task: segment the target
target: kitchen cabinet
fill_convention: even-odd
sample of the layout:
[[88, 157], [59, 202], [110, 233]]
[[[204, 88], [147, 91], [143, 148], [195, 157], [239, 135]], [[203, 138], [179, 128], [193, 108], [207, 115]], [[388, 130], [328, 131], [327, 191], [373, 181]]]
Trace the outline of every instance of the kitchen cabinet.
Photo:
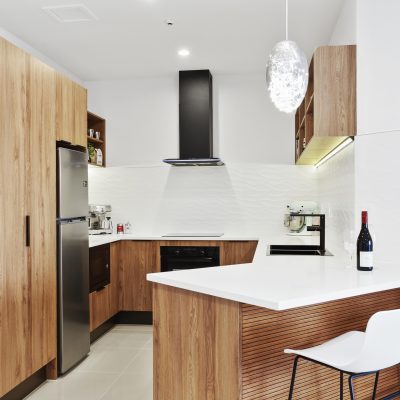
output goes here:
[[307, 92], [305, 98], [295, 114], [295, 154], [296, 164], [303, 165], [314, 165], [341, 143], [349, 137], [356, 135], [356, 45], [347, 45], [345, 46], [324, 46], [317, 49], [314, 54], [309, 67], [309, 79]]
[[56, 357], [56, 225], [55, 126], [56, 83], [55, 71], [0, 37], [1, 72], [0, 77], [0, 235], [0, 377], [0, 397], [5, 394]]
[[120, 275], [122, 288], [121, 311], [152, 311], [152, 284], [146, 280], [146, 274], [160, 271], [159, 264], [159, 243], [156, 241], [122, 241], [120, 244]]
[[[119, 297], [120, 293], [119, 270], [119, 252], [118, 252], [120, 243], [112, 243], [109, 245], [104, 245], [109, 247], [110, 284], [101, 289], [101, 290], [90, 293], [89, 297], [90, 309], [90, 331], [92, 331], [120, 311], [120, 305]], [[93, 257], [93, 252], [89, 255]], [[91, 249], [97, 249], [97, 247]]]
[[87, 147], [87, 90], [61, 74], [57, 74], [57, 96], [56, 100], [57, 138], [58, 141], [64, 141], [76, 146]]
[[258, 241], [224, 241], [221, 248], [220, 252], [221, 262], [221, 266], [238, 264], [249, 263], [253, 262], [254, 255], [257, 247]]

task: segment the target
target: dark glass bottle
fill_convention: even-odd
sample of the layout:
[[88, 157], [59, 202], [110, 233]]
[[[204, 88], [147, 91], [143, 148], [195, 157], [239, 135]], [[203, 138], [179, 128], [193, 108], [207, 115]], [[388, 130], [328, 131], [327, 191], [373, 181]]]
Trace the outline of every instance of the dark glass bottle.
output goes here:
[[362, 215], [362, 225], [360, 233], [358, 237], [357, 244], [357, 269], [361, 271], [373, 271], [373, 241], [368, 228], [368, 212], [363, 210]]

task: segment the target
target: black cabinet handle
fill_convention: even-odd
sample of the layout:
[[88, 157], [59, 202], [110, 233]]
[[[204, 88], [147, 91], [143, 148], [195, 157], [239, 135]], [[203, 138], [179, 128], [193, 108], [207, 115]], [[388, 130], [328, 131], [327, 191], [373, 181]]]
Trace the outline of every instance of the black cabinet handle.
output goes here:
[[30, 247], [30, 217], [28, 214], [25, 218], [25, 222], [26, 236], [26, 247]]

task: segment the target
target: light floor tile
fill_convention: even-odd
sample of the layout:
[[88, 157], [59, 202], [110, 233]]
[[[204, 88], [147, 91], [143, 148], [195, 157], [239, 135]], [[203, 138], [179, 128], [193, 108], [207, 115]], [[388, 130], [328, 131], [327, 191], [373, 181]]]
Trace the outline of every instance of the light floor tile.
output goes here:
[[64, 377], [58, 379], [57, 381], [47, 382], [26, 398], [32, 400], [99, 400], [117, 379], [119, 375], [118, 373], [112, 374], [73, 371]]
[[152, 385], [153, 379], [152, 358], [153, 331], [151, 326], [129, 325], [117, 325], [92, 345], [89, 356], [71, 372], [55, 381], [48, 381], [24, 399], [27, 400], [144, 400], [152, 400]]

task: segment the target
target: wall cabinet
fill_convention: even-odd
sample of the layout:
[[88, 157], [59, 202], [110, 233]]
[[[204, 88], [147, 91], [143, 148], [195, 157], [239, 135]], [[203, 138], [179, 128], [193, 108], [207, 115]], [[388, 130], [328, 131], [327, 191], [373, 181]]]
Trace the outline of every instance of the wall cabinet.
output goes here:
[[314, 165], [350, 136], [356, 135], [356, 46], [351, 44], [346, 46], [326, 46], [318, 48], [314, 54], [309, 67], [309, 81], [306, 96], [296, 113], [295, 120], [295, 155], [296, 163], [300, 165]]
[[63, 75], [57, 73], [57, 96], [56, 100], [57, 124], [57, 141], [64, 141], [74, 145], [85, 147], [87, 146], [87, 90]]
[[55, 130], [56, 77], [53, 70], [0, 37], [0, 56], [1, 60], [0, 93], [0, 238], [0, 397], [5, 394], [56, 357], [56, 221]]

